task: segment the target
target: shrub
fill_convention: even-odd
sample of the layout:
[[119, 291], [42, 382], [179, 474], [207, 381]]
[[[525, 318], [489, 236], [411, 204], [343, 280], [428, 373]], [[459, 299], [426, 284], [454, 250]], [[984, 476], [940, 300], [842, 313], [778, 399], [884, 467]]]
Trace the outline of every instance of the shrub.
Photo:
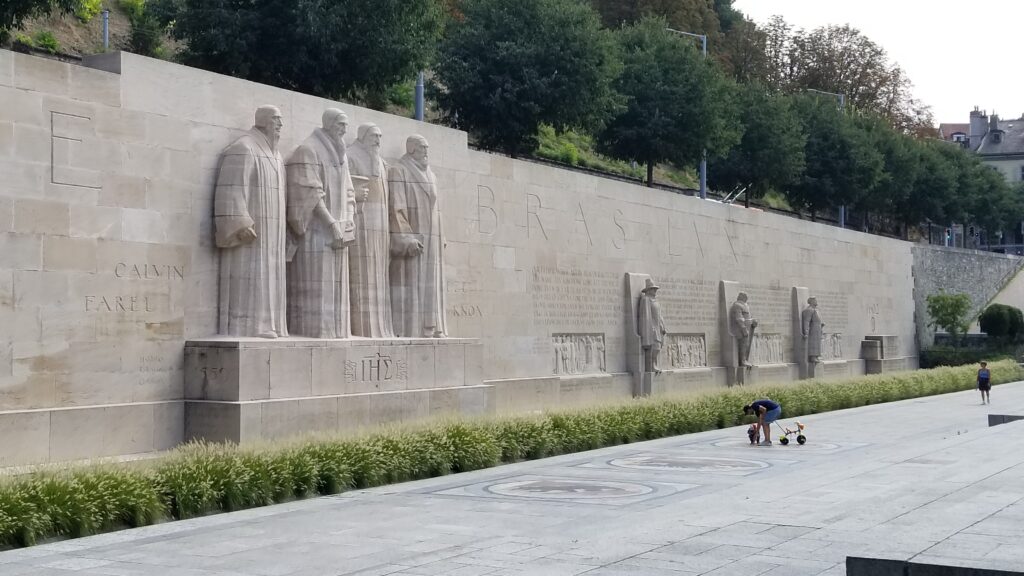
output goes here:
[[142, 16], [145, 10], [146, 4], [146, 0], [119, 0], [119, 5], [132, 21]]
[[75, 16], [83, 23], [87, 23], [102, 11], [102, 0], [79, 0], [74, 12]]
[[959, 336], [967, 332], [970, 322], [968, 317], [970, 312], [971, 302], [969, 296], [962, 293], [952, 294], [940, 293], [927, 296], [927, 312], [930, 319], [929, 326], [941, 328], [949, 333], [955, 345], [959, 345]]
[[1005, 359], [1012, 359], [1015, 355], [1013, 350], [993, 347], [981, 348], [956, 348], [948, 346], [936, 346], [929, 349], [921, 351], [919, 360], [921, 368], [928, 369], [943, 366], [955, 367], [971, 364], [976, 364], [981, 361], [992, 362]]
[[[780, 402], [786, 417], [968, 389], [974, 386], [974, 366], [871, 376], [836, 382], [807, 382], [720, 391], [694, 398], [645, 398], [599, 408], [471, 422], [442, 422], [416, 429], [384, 431], [358, 438], [315, 437], [283, 445], [247, 447], [202, 443], [189, 444], [154, 462], [43, 471], [23, 477], [0, 479], [0, 546], [28, 546], [43, 538], [82, 536], [112, 529], [151, 524], [165, 518], [180, 519], [277, 503], [299, 498], [489, 467], [496, 464], [731, 426], [750, 419], [741, 415], [742, 406], [752, 398], [768, 396]], [[993, 384], [1022, 379], [1024, 372], [1014, 361], [990, 363]]]
[[61, 51], [61, 47], [59, 42], [52, 32], [45, 30], [40, 30], [33, 36], [31, 45], [48, 52], [52, 54], [57, 53]]
[[979, 317], [980, 329], [990, 337], [1005, 342], [1018, 342], [1024, 334], [1024, 315], [1021, 310], [1015, 307], [1001, 304], [992, 304], [985, 309]]

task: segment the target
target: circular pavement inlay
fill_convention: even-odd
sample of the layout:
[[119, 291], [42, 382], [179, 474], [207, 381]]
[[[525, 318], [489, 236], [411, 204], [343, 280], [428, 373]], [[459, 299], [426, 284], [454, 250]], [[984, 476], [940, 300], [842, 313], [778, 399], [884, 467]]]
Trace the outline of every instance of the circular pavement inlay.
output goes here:
[[621, 498], [641, 496], [653, 492], [652, 488], [644, 485], [631, 483], [589, 480], [583, 479], [576, 480], [556, 479], [532, 479], [500, 483], [488, 486], [486, 490], [491, 493], [506, 496], [551, 499], [600, 499]]
[[[832, 443], [814, 442], [809, 439], [806, 445], [798, 445], [792, 437], [789, 446], [782, 446], [777, 439], [773, 439], [774, 446], [770, 448], [791, 449], [797, 449], [803, 451], [828, 451], [840, 449], [840, 445]], [[739, 447], [762, 450], [769, 447], [763, 447], [751, 446], [748, 440], [732, 439], [713, 442], [713, 446], [725, 448], [741, 448]]]
[[641, 454], [612, 460], [608, 463], [614, 467], [653, 470], [673, 470], [703, 472], [746, 472], [768, 468], [768, 464], [764, 462], [729, 458], [672, 456], [673, 455], [649, 454]]

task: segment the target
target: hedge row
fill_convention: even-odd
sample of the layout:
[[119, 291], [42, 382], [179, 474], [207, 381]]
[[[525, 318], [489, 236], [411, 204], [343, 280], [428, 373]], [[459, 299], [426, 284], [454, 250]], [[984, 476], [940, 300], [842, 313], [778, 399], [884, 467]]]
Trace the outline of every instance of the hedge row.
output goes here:
[[[500, 464], [742, 424], [741, 406], [758, 397], [770, 397], [782, 403], [785, 418], [962, 390], [974, 386], [974, 367], [960, 367], [872, 376], [832, 383], [807, 382], [725, 390], [697, 397], [640, 399], [617, 405], [586, 410], [484, 420], [438, 423], [418, 429], [385, 431], [358, 438], [310, 438], [288, 444], [256, 448], [198, 443], [185, 446], [162, 458], [145, 463], [77, 467], [44, 471], [0, 481], [0, 546], [27, 546], [46, 538], [82, 536], [116, 529], [272, 504], [294, 499], [490, 467]], [[1024, 370], [1010, 360], [991, 365], [993, 383], [1003, 383], [1024, 379]]]

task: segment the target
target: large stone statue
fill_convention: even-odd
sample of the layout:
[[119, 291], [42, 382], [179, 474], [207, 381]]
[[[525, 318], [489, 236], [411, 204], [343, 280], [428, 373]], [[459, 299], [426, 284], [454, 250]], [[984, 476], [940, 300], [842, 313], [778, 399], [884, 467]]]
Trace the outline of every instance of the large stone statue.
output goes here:
[[821, 346], [823, 338], [822, 332], [824, 324], [821, 319], [817, 309], [817, 303], [816, 298], [810, 297], [807, 301], [808, 306], [801, 312], [801, 330], [804, 343], [806, 347], [806, 354], [809, 367], [809, 370], [813, 371], [813, 365], [817, 363], [822, 353]]
[[226, 149], [221, 160], [215, 193], [214, 218], [216, 246], [220, 248], [219, 333], [223, 335], [272, 338], [288, 336], [286, 321], [286, 285], [285, 176], [283, 164], [277, 146], [283, 124], [280, 111], [274, 106], [262, 106], [255, 113], [255, 126]]
[[445, 293], [443, 259], [444, 243], [436, 178], [428, 163], [428, 143], [422, 136], [414, 135], [407, 139], [406, 148], [407, 152], [398, 163], [389, 169], [389, 183], [391, 194], [390, 227], [392, 233], [390, 278], [392, 310], [396, 335], [402, 337], [445, 337], [447, 333], [445, 313]]
[[658, 359], [666, 331], [665, 325], [660, 310], [660, 305], [656, 299], [657, 292], [659, 288], [649, 277], [645, 282], [645, 287], [641, 292], [637, 309], [637, 327], [641, 342], [641, 346], [644, 352], [644, 372], [661, 373], [658, 363]]
[[340, 109], [328, 109], [322, 116], [322, 127], [315, 130], [294, 152], [286, 163], [287, 181], [287, 219], [289, 231], [288, 300], [288, 325], [292, 335], [319, 338], [346, 338], [351, 335], [349, 313], [349, 278], [348, 247], [354, 240], [355, 195], [347, 161], [343, 137], [347, 130], [348, 118]]
[[[744, 292], [739, 292], [736, 300], [729, 309], [729, 331], [735, 343], [737, 352], [737, 364], [741, 368], [749, 365], [749, 357], [753, 332], [757, 325], [757, 321], [751, 318], [748, 303], [748, 295]], [[742, 370], [737, 373], [742, 375]]]
[[395, 334], [392, 319], [389, 277], [390, 240], [388, 207], [390, 194], [387, 178], [387, 169], [380, 152], [382, 132], [375, 124], [364, 124], [359, 127], [356, 142], [348, 149], [348, 158], [352, 175], [362, 177], [366, 191], [356, 193], [355, 232], [355, 241], [349, 252], [351, 319], [352, 335], [376, 338], [393, 338]]

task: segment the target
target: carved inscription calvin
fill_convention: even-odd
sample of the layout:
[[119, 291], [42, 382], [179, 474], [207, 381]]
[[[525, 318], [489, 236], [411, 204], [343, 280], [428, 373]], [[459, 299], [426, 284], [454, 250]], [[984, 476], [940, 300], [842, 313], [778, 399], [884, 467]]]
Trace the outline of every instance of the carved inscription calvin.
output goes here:
[[554, 374], [561, 375], [595, 373], [606, 373], [605, 352], [605, 339], [603, 333], [585, 334], [572, 333], [574, 334], [553, 334], [551, 339], [554, 355]]
[[667, 355], [669, 367], [677, 369], [698, 368], [707, 367], [707, 350], [705, 334], [667, 334], [665, 338], [665, 343], [662, 349], [663, 357]]
[[348, 360], [345, 364], [345, 376], [346, 382], [390, 382], [395, 381], [400, 382], [408, 379], [408, 370], [407, 363], [400, 359], [394, 359], [388, 354], [377, 353], [363, 357], [357, 361]]
[[100, 177], [98, 172], [73, 168], [70, 159], [74, 148], [84, 146], [83, 137], [92, 132], [91, 117], [55, 111], [51, 111], [51, 183], [59, 185], [72, 186], [91, 189], [101, 189]]
[[152, 280], [183, 280], [184, 276], [184, 270], [182, 266], [144, 263], [135, 264], [120, 262], [114, 266], [114, 273], [115, 277], [122, 278]]

